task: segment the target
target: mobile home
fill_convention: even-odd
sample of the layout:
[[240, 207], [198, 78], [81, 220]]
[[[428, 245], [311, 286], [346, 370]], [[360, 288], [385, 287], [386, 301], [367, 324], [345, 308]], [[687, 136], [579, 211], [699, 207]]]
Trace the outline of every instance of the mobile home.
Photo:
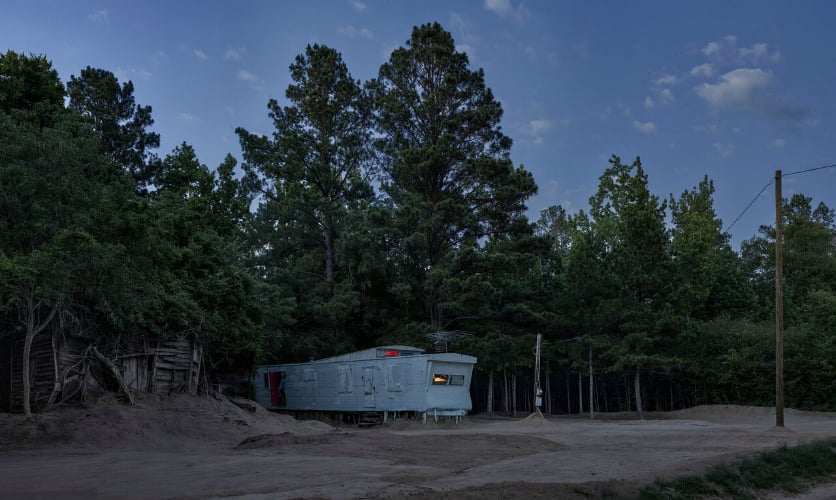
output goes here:
[[373, 348], [305, 363], [259, 366], [255, 372], [253, 386], [256, 400], [267, 409], [281, 411], [333, 412], [347, 414], [381, 413], [385, 421], [389, 414], [410, 413], [424, 418], [444, 416], [463, 417], [472, 407], [469, 390], [473, 367], [477, 361], [475, 357], [456, 353], [426, 353], [421, 349], [408, 346], [393, 345]]

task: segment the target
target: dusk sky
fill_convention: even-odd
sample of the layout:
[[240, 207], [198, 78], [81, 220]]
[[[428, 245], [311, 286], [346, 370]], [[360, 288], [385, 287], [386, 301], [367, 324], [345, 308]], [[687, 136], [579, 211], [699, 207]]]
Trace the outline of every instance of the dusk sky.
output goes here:
[[[716, 183], [715, 206], [726, 228], [780, 168], [787, 173], [836, 163], [836, 1], [575, 2], [526, 0], [414, 1], [343, 0], [298, 2], [180, 2], [32, 1], [4, 0], [0, 20], [0, 49], [47, 55], [65, 82], [87, 65], [113, 71], [121, 81], [133, 80], [138, 104], [153, 106], [154, 130], [161, 134], [160, 157], [185, 140], [194, 146], [201, 161], [214, 169], [228, 152], [241, 161], [241, 152], [234, 129], [240, 125], [252, 132], [273, 133], [265, 105], [270, 97], [285, 105], [284, 91], [289, 83], [288, 66], [307, 44], [320, 43], [339, 49], [355, 79], [370, 80], [394, 48], [404, 45], [415, 25], [437, 21], [453, 34], [459, 50], [467, 53], [473, 68], [484, 68], [486, 82], [504, 107], [503, 129], [514, 141], [512, 159], [532, 172], [540, 190], [529, 202], [529, 216], [535, 221], [541, 209], [560, 203], [571, 213], [585, 208], [612, 153], [629, 162], [641, 155], [653, 192], [663, 198], [693, 187], [706, 175]], [[785, 178], [784, 195], [801, 192], [836, 208], [836, 167]], [[734, 247], [755, 234], [760, 224], [774, 224], [774, 193], [771, 186], [731, 230]]]

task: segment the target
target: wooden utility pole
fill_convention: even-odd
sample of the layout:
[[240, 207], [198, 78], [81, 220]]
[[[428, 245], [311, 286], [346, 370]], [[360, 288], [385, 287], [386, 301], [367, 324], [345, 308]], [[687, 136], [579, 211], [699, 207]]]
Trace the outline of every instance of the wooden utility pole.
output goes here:
[[783, 272], [782, 253], [783, 224], [782, 215], [782, 170], [776, 170], [775, 177], [776, 228], [775, 237], [775, 310], [776, 332], [776, 345], [775, 358], [776, 364], [775, 383], [776, 427], [784, 427], [783, 365], [783, 307], [782, 276]]

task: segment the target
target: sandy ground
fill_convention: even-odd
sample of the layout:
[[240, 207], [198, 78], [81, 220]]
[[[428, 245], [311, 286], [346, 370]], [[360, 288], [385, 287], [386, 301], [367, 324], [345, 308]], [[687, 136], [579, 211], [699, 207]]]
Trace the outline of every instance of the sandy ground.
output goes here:
[[[641, 422], [629, 415], [612, 415], [592, 421], [581, 418], [522, 419], [471, 417], [459, 424], [396, 421], [371, 429], [330, 425], [315, 421], [299, 421], [261, 409], [251, 414], [225, 401], [182, 396], [168, 400], [144, 395], [134, 409], [108, 399], [90, 407], [38, 415], [30, 420], [18, 415], [0, 414], [0, 498], [114, 498], [127, 499], [164, 498], [196, 499], [215, 498], [275, 499], [286, 498], [585, 498], [632, 496], [641, 485], [660, 477], [700, 471], [713, 464], [759, 450], [836, 436], [836, 414], [787, 411], [785, 429], [775, 429], [772, 409], [734, 406], [706, 406], [658, 415]], [[832, 484], [809, 493], [805, 499], [836, 497]]]

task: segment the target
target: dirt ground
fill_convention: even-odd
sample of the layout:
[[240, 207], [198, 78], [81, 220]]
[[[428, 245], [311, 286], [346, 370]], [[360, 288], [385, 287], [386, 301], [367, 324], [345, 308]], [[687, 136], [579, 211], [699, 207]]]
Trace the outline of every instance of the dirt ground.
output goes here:
[[[128, 499], [163, 498], [194, 499], [219, 498], [267, 499], [296, 498], [625, 498], [634, 495], [640, 486], [656, 478], [700, 471], [711, 465], [762, 449], [836, 436], [836, 414], [786, 411], [786, 428], [775, 429], [773, 409], [735, 406], [706, 406], [662, 414], [640, 421], [629, 415], [611, 415], [591, 421], [587, 418], [512, 418], [473, 416], [458, 424], [397, 420], [369, 430], [341, 424], [335, 427], [318, 421], [302, 421], [265, 411], [246, 412], [227, 401], [183, 396], [166, 399], [143, 395], [133, 408], [109, 399], [90, 406], [37, 415], [30, 420], [18, 415], [0, 414], [0, 498]], [[820, 490], [833, 493], [831, 485]]]

